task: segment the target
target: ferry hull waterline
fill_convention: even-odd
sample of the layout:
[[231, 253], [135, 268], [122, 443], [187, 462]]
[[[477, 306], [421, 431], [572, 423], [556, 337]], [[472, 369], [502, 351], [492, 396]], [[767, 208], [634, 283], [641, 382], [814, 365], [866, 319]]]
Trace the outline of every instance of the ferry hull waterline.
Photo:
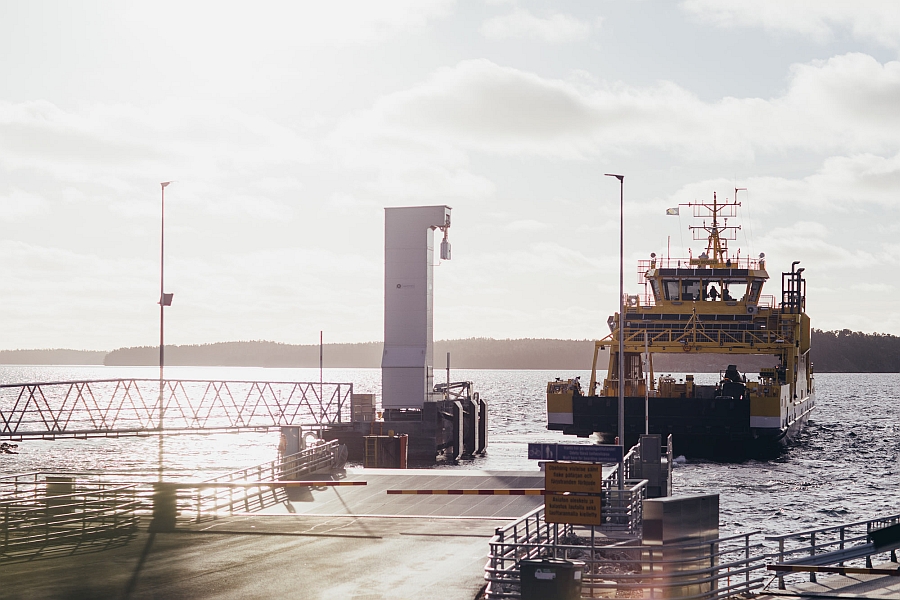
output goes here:
[[[687, 456], [720, 459], [770, 458], [779, 455], [802, 429], [814, 404], [814, 396], [806, 402], [808, 408], [784, 427], [750, 427], [751, 409], [749, 401], [728, 399], [706, 400], [691, 398], [649, 398], [649, 433], [673, 434], [673, 452]], [[603, 444], [615, 444], [617, 425], [617, 398], [571, 397], [573, 421], [579, 426], [550, 421], [548, 429], [561, 431], [566, 434], [592, 438]], [[633, 446], [645, 430], [644, 397], [625, 397], [625, 444]]]
[[[735, 239], [737, 227], [727, 225], [727, 218], [736, 216], [738, 201], [719, 203], [714, 193], [712, 203], [687, 203], [670, 212], [687, 206], [704, 225], [691, 228], [695, 239], [706, 239], [706, 249], [697, 257], [659, 258], [654, 254], [638, 265], [639, 283], [644, 284], [644, 294], [623, 296], [624, 311], [609, 317], [610, 335], [596, 342], [590, 382], [586, 391], [579, 379], [558, 379], [547, 384], [548, 429], [613, 444], [618, 436], [619, 342], [622, 335], [624, 400], [624, 445], [629, 448], [644, 433], [672, 435], [674, 451], [685, 456], [727, 460], [773, 457], [798, 436], [815, 405], [815, 381], [810, 354], [810, 320], [806, 312], [806, 281], [796, 261], [789, 272], [782, 272], [781, 302], [761, 293], [768, 276], [764, 253], [754, 260], [728, 251], [728, 240]], [[717, 384], [697, 385], [692, 374], [678, 380], [668, 375], [654, 376], [652, 359], [655, 354], [686, 356], [697, 354], [715, 355], [723, 360]], [[742, 358], [771, 357], [775, 366], [748, 375], [737, 369]], [[599, 352], [609, 348], [608, 374], [602, 382], [597, 379]]]

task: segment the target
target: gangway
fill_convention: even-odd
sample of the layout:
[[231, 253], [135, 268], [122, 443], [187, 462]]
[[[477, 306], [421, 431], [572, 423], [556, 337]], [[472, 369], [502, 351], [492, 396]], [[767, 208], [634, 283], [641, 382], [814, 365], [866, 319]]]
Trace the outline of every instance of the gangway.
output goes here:
[[353, 383], [199, 380], [104, 379], [0, 385], [0, 440], [117, 437], [221, 432], [266, 431], [270, 428], [289, 427], [318, 430], [350, 421], [350, 401], [353, 391]]

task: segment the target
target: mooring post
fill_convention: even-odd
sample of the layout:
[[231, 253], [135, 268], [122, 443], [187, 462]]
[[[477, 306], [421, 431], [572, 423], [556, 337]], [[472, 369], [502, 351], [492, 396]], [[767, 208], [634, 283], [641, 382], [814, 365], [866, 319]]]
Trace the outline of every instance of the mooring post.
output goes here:
[[154, 485], [152, 519], [148, 530], [155, 533], [160, 532], [171, 532], [175, 530], [176, 517], [177, 511], [177, 488], [171, 484], [157, 481]]

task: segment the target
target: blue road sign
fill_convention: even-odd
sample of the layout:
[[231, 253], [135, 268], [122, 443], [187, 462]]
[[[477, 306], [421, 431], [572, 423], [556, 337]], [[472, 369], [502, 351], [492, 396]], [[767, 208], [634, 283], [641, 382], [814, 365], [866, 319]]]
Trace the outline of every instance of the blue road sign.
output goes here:
[[616, 445], [570, 444], [540, 443], [528, 443], [528, 459], [570, 461], [601, 463], [618, 463], [622, 458], [623, 447]]

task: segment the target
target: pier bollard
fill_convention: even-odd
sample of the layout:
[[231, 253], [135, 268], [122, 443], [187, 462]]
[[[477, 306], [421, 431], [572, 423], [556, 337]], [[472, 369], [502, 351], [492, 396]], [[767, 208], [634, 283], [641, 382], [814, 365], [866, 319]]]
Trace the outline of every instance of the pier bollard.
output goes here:
[[152, 519], [149, 528], [149, 532], [171, 532], [175, 530], [177, 510], [177, 489], [174, 485], [162, 482], [154, 484], [153, 503]]
[[53, 516], [73, 512], [69, 505], [73, 502], [71, 496], [74, 492], [74, 486], [75, 478], [67, 476], [46, 476], [46, 500], [48, 513]]

